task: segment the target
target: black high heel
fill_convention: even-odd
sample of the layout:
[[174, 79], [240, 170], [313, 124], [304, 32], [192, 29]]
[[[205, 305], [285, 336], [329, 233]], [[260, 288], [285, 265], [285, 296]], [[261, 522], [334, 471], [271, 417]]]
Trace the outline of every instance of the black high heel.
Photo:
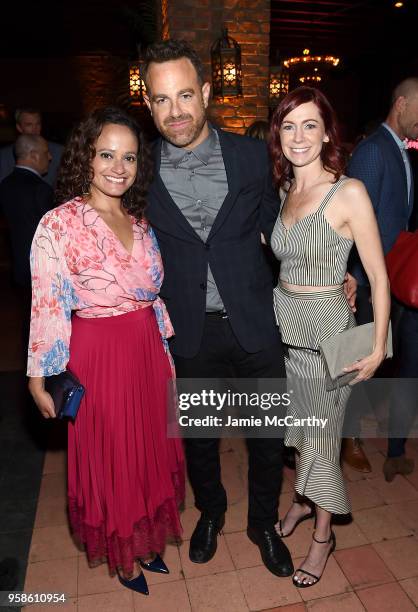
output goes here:
[[[293, 584], [298, 588], [307, 588], [312, 586], [318, 583], [322, 577], [323, 573], [325, 570], [326, 563], [330, 555], [334, 552], [336, 545], [336, 538], [334, 533], [331, 529], [331, 531], [329, 539], [322, 541], [316, 539], [314, 533], [313, 533], [312, 537], [315, 542], [322, 544], [332, 544], [328, 552], [325, 564], [323, 571], [319, 577], [308, 571], [302, 568], [298, 568], [292, 578]], [[296, 572], [302, 572], [310, 577], [314, 578], [314, 582], [300, 582], [295, 578]]]
[[[308, 514], [304, 515], [297, 520], [294, 525], [290, 532], [286, 534], [283, 534], [283, 524], [281, 519], [279, 519], [278, 526], [278, 534], [281, 538], [285, 538], [290, 536], [295, 530], [298, 525], [304, 521], [315, 517], [316, 515], [315, 509], [313, 506]], [[294, 498], [292, 502], [297, 504], [304, 505], [302, 504], [309, 505], [304, 501], [299, 501], [298, 499]]]

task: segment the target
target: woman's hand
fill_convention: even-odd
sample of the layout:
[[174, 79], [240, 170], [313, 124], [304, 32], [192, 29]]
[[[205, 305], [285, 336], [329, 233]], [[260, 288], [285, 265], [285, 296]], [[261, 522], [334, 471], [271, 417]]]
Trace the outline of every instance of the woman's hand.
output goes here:
[[355, 371], [358, 371], [357, 376], [348, 384], [353, 385], [359, 382], [367, 380], [373, 377], [377, 369], [385, 358], [386, 356], [386, 352], [379, 350], [374, 350], [372, 354], [344, 368], [343, 371], [347, 373]]
[[38, 408], [44, 418], [56, 418], [54, 404], [53, 400], [51, 396], [44, 388], [44, 378], [36, 377], [31, 377], [29, 381], [29, 390], [32, 396], [34, 401]]

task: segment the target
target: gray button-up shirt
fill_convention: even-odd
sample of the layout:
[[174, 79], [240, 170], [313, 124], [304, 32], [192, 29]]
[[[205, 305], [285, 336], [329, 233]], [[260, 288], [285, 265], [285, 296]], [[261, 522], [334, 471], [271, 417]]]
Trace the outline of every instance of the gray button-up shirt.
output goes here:
[[407, 184], [408, 204], [410, 204], [411, 195], [411, 191], [412, 173], [411, 166], [408, 155], [406, 149], [406, 144], [399, 137], [394, 131], [387, 123], [383, 122], [382, 124], [393, 137], [401, 153], [404, 162], [406, 173], [407, 180]]
[[[161, 151], [161, 158], [160, 175], [167, 189], [174, 201], [197, 234], [205, 242], [228, 191], [228, 183], [218, 135], [216, 131], [210, 128], [210, 134], [205, 140], [193, 150], [177, 147], [164, 140]], [[206, 311], [217, 311], [225, 309], [211, 271], [208, 265], [206, 304]]]

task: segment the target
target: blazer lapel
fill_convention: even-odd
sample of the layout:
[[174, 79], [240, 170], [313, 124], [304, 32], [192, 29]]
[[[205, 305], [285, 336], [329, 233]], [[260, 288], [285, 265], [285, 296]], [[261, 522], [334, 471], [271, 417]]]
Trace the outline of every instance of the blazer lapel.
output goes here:
[[[165, 218], [167, 214], [170, 219], [178, 225], [191, 236], [200, 241], [201, 239], [184, 216], [177, 205], [174, 201], [160, 176], [161, 154], [162, 139], [160, 137], [153, 146], [154, 164], [154, 179], [150, 187], [149, 192], [150, 200], [156, 200], [151, 205], [151, 211], [150, 220], [152, 224], [162, 229], [167, 225], [164, 222], [160, 224], [159, 220]], [[157, 206], [161, 206], [161, 210], [157, 211]]]
[[[402, 176], [402, 183], [404, 186], [406, 201], [408, 207], [407, 175], [406, 172], [405, 163], [399, 148], [393, 137], [385, 127], [381, 126], [380, 128], [382, 136], [383, 136], [386, 142], [394, 152], [399, 171]], [[411, 188], [412, 186], [412, 180], [411, 182]]]
[[237, 157], [239, 152], [236, 146], [229, 137], [228, 133], [214, 127], [218, 134], [228, 182], [228, 193], [223, 202], [212, 227], [208, 237], [208, 241], [215, 235], [225, 221], [237, 198], [240, 188], [240, 179], [238, 161]]

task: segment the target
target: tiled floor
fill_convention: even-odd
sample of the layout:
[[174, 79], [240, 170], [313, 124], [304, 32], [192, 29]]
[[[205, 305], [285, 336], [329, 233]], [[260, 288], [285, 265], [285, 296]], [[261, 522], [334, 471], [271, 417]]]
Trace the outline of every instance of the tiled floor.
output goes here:
[[[353, 612], [365, 610], [369, 612], [408, 612], [418, 609], [418, 485], [417, 472], [406, 478], [398, 476], [390, 485], [382, 477], [383, 447], [381, 441], [369, 440], [364, 443], [374, 468], [371, 474], [363, 475], [349, 469], [345, 470], [353, 506], [353, 521], [335, 526], [337, 549], [330, 559], [320, 584], [305, 590], [296, 589], [289, 578], [278, 578], [269, 573], [262, 565], [258, 550], [245, 535], [246, 501], [246, 453], [242, 441], [235, 439], [222, 441], [222, 461], [227, 489], [230, 494], [230, 503], [223, 535], [219, 539], [218, 550], [213, 560], [204, 565], [192, 564], [188, 558], [188, 542], [197, 517], [189, 488], [183, 516], [184, 542], [180, 547], [169, 546], [164, 557], [171, 570], [169, 577], [146, 573], [151, 593], [147, 598], [123, 588], [116, 579], [109, 577], [105, 566], [89, 570], [84, 554], [80, 553], [72, 542], [68, 529], [65, 508], [65, 450], [49, 451], [46, 457], [26, 577], [25, 592], [65, 592], [68, 601], [55, 609], [85, 612], [122, 612], [126, 611], [173, 612], [210, 612], [239, 612], [264, 610], [280, 612]], [[308, 548], [313, 524], [302, 523], [287, 541], [296, 565], [301, 561]], [[293, 472], [286, 468], [280, 504], [284, 512], [290, 502]], [[407, 451], [418, 462], [418, 440], [412, 440]], [[33, 606], [33, 610], [54, 610], [49, 606]]]

